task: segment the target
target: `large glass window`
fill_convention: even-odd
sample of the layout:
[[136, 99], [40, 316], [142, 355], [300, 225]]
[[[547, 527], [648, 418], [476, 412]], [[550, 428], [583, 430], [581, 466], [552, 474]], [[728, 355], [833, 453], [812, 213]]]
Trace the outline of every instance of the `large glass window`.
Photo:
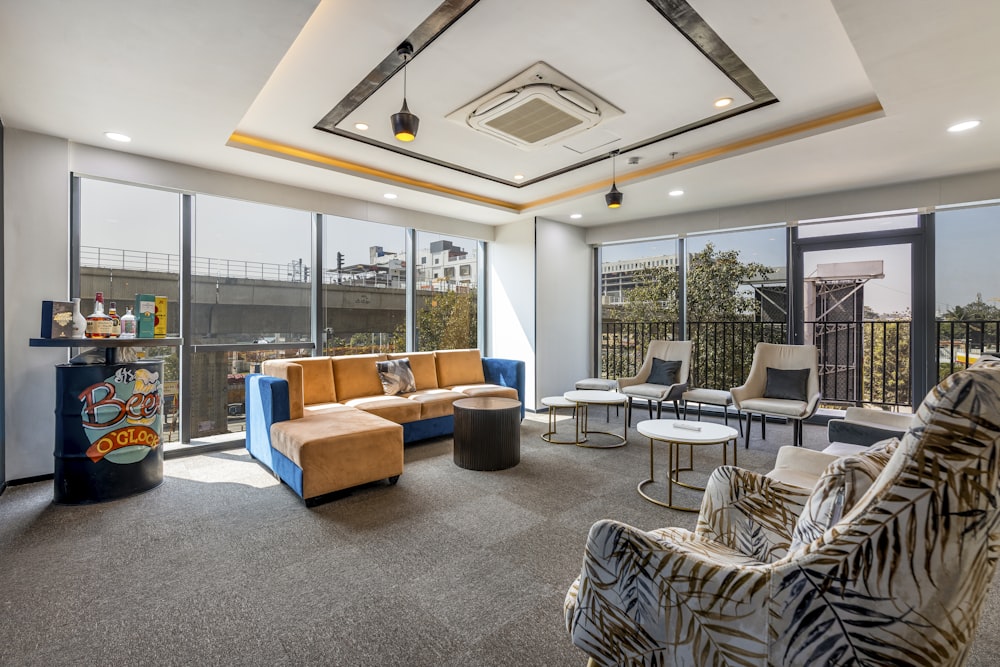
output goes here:
[[1000, 243], [1000, 204], [973, 208], [941, 210], [935, 214], [936, 336], [938, 351], [938, 378], [942, 379], [951, 373], [964, 368], [984, 354], [997, 352], [1000, 333], [1000, 267], [996, 260], [996, 249]]
[[215, 343], [288, 342], [308, 340], [310, 336], [310, 310], [311, 216], [309, 212], [199, 194], [196, 198], [196, 225], [193, 231], [191, 342], [196, 344]]
[[672, 239], [606, 246], [601, 249], [600, 270], [601, 348], [601, 377], [615, 378], [633, 376], [641, 365], [651, 339], [680, 339], [678, 328], [678, 270], [677, 241]]
[[475, 240], [418, 232], [416, 236], [416, 350], [423, 351], [442, 349], [461, 349], [478, 347], [478, 244]]
[[690, 385], [727, 390], [742, 383], [747, 378], [756, 342], [785, 343], [787, 333], [786, 230], [783, 226], [688, 237], [686, 241], [687, 338], [693, 342]]
[[[134, 308], [137, 293], [168, 297], [168, 334], [176, 336], [179, 330], [180, 222], [180, 196], [176, 193], [92, 179], [80, 179], [80, 247], [79, 252], [81, 310], [85, 315], [93, 311], [96, 292], [102, 292], [107, 307], [114, 303], [120, 315], [124, 315], [129, 307]], [[137, 348], [140, 357], [164, 359], [163, 396], [164, 418], [163, 438], [166, 443], [178, 440], [179, 398], [178, 348], [162, 347]]]
[[325, 269], [323, 283], [325, 301], [323, 353], [329, 355], [406, 351], [406, 295], [405, 228], [325, 215], [323, 260]]

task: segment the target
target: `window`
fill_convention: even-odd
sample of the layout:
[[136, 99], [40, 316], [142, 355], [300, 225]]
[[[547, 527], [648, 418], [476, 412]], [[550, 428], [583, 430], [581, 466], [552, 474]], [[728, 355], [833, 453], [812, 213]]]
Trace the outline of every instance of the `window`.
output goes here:
[[[138, 293], [168, 297], [168, 332], [176, 337], [179, 329], [180, 223], [180, 197], [177, 193], [91, 179], [80, 179], [80, 202], [81, 222], [79, 251], [81, 311], [86, 315], [93, 311], [96, 292], [102, 292], [107, 306], [115, 303], [121, 316], [133, 307]], [[166, 443], [178, 440], [177, 424], [179, 399], [178, 349], [169, 347], [137, 348], [144, 357], [164, 360], [163, 394], [164, 418], [163, 438]]]
[[939, 210], [935, 215], [936, 331], [939, 380], [973, 363], [984, 354], [997, 352], [1000, 335], [1000, 268], [996, 260], [996, 248], [1000, 239], [1000, 204], [973, 208]]
[[[415, 236], [417, 257], [433, 257], [435, 265], [442, 265], [443, 272], [417, 267], [416, 275], [416, 350], [421, 351], [440, 349], [461, 349], [478, 347], [478, 300], [477, 290], [478, 262], [477, 255], [478, 243], [474, 240], [417, 232]], [[456, 268], [467, 264], [471, 279], [460, 283], [455, 280]]]
[[788, 317], [786, 279], [786, 228], [782, 226], [694, 236], [687, 238], [687, 338], [693, 342], [691, 386], [725, 389], [742, 384], [748, 373], [756, 342], [785, 343]]
[[[326, 311], [323, 315], [325, 338], [323, 345], [324, 354], [349, 354], [406, 351], [406, 261], [405, 253], [406, 233], [404, 228], [327, 215], [323, 219], [324, 229], [324, 267], [323, 286]], [[337, 255], [343, 258], [339, 269], [336, 260]]]
[[634, 375], [642, 364], [650, 339], [678, 339], [677, 271], [672, 261], [677, 252], [677, 241], [673, 239], [605, 246], [601, 250], [600, 256], [601, 370], [602, 377], [616, 378]]

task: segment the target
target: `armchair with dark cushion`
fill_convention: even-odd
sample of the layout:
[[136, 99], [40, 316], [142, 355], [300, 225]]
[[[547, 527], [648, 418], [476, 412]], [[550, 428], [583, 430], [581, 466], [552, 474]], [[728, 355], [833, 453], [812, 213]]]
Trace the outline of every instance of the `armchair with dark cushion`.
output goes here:
[[747, 428], [745, 432], [745, 444], [749, 445], [751, 419], [753, 414], [760, 414], [762, 439], [766, 434], [766, 416], [783, 417], [793, 422], [793, 443], [800, 446], [802, 442], [802, 421], [812, 416], [817, 410], [820, 398], [818, 370], [818, 351], [815, 345], [785, 345], [760, 342], [756, 345], [750, 370], [746, 382], [741, 386], [730, 389], [736, 408], [747, 415]]
[[646, 399], [650, 418], [652, 418], [652, 404], [656, 402], [658, 419], [661, 415], [663, 401], [673, 401], [676, 418], [680, 420], [679, 401], [687, 389], [692, 347], [691, 341], [678, 341], [652, 340], [649, 345], [645, 359], [635, 376], [618, 379], [620, 391], [628, 397], [626, 412], [626, 428], [630, 425], [633, 398]]

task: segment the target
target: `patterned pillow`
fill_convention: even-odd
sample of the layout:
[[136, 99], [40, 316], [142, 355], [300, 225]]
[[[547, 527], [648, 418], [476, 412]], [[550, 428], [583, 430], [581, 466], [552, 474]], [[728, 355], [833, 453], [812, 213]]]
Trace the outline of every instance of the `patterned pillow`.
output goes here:
[[886, 465], [899, 444], [899, 438], [892, 438], [877, 443], [867, 450], [856, 455], [841, 457], [829, 464], [814, 488], [795, 526], [789, 551], [794, 552], [818, 539], [847, 513], [872, 485]]
[[416, 391], [415, 381], [408, 358], [403, 358], [394, 360], [376, 362], [376, 367], [385, 395], [394, 395]]

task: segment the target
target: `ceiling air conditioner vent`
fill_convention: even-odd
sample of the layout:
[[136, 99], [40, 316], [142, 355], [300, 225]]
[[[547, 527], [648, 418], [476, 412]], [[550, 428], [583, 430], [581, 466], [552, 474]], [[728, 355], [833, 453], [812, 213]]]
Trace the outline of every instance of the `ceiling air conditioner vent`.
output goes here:
[[500, 87], [483, 95], [449, 115], [450, 119], [467, 124], [470, 128], [525, 150], [531, 150], [549, 145], [593, 127], [603, 120], [621, 114], [620, 110], [605, 102], [544, 63], [537, 63]]

